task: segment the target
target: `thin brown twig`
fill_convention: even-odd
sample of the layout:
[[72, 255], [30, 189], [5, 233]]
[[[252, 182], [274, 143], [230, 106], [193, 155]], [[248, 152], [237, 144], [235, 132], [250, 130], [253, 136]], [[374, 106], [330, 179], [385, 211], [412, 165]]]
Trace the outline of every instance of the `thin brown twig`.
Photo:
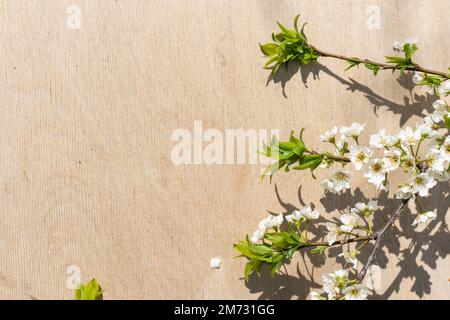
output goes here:
[[[362, 59], [354, 57], [349, 57], [337, 54], [329, 53], [321, 50], [311, 45], [310, 47], [316, 51], [320, 55], [323, 57], [331, 57], [337, 59], [361, 63], [367, 63], [375, 65], [379, 67], [384, 70], [396, 70], [397, 68], [395, 65], [377, 62], [370, 60], [366, 59]], [[450, 79], [450, 74], [421, 67], [420, 65], [414, 63], [414, 66], [405, 68], [405, 70], [422, 72], [428, 74], [436, 75], [442, 77], [446, 79]]]
[[363, 267], [359, 273], [358, 272], [357, 278], [360, 282], [363, 280], [369, 268], [372, 264], [375, 258], [377, 253], [381, 246], [381, 243], [387, 230], [391, 227], [404, 209], [406, 209], [408, 203], [411, 198], [403, 199], [401, 204], [394, 214], [390, 218], [383, 228], [378, 231], [373, 235], [376, 240], [374, 247], [368, 259]]
[[343, 245], [350, 243], [357, 242], [368, 241], [375, 240], [375, 236], [374, 235], [370, 235], [368, 236], [362, 236], [350, 238], [343, 240], [337, 241], [331, 244], [331, 245], [327, 242], [308, 243], [304, 246], [301, 247], [301, 249], [311, 247], [315, 247], [322, 246], [331, 247]]

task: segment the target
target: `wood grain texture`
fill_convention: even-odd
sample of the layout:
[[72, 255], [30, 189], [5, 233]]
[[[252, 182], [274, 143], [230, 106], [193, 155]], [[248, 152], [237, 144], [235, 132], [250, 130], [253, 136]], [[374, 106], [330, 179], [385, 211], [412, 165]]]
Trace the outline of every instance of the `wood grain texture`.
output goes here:
[[[285, 74], [269, 83], [257, 43], [269, 40], [276, 19], [290, 26], [297, 12], [308, 22], [308, 33], [313, 44], [327, 51], [379, 60], [391, 52], [393, 42], [412, 35], [419, 38], [418, 62], [428, 60], [429, 68], [444, 70], [449, 66], [450, 34], [449, 24], [450, 0], [355, 1], [221, 0], [45, 0], [4, 0], [0, 6], [1, 31], [0, 36], [0, 199], [2, 206], [0, 213], [0, 298], [71, 299], [75, 293], [66, 287], [67, 266], [80, 266], [84, 282], [95, 276], [105, 289], [105, 298], [140, 299], [144, 298], [177, 299], [305, 298], [311, 288], [322, 274], [336, 269], [335, 259], [310, 261], [309, 255], [294, 260], [288, 268], [289, 274], [275, 278], [252, 279], [247, 285], [241, 278], [245, 261], [237, 259], [232, 244], [254, 229], [258, 221], [270, 211], [280, 213], [300, 204], [299, 196], [329, 215], [361, 199], [361, 191], [368, 197], [378, 196], [359, 174], [354, 178], [354, 196], [324, 198], [319, 186], [307, 173], [280, 174], [271, 185], [259, 180], [260, 165], [174, 165], [171, 161], [171, 133], [178, 128], [193, 130], [194, 120], [202, 121], [204, 128], [280, 129], [285, 138], [291, 129], [307, 128], [306, 137], [313, 144], [319, 143], [318, 136], [324, 129], [357, 121], [366, 122], [368, 134], [384, 127], [395, 132], [402, 124], [414, 125], [427, 104], [407, 88], [408, 80], [397, 81], [397, 75], [383, 73], [375, 78], [362, 68], [344, 73], [345, 64], [329, 59], [322, 60], [323, 66]], [[387, 246], [376, 261], [383, 271], [377, 298], [450, 298], [449, 270], [448, 197], [443, 199], [438, 194], [448, 194], [448, 184], [442, 184], [425, 203], [428, 207], [438, 206], [439, 217], [425, 233], [416, 233], [409, 227], [414, 217], [409, 213], [402, 216], [395, 232], [386, 237]], [[381, 7], [381, 30], [369, 30], [366, 25], [368, 6], [374, 4]], [[77, 4], [82, 12], [81, 29], [67, 29], [67, 6]], [[380, 226], [396, 203], [381, 197], [386, 208], [377, 220]], [[209, 270], [209, 259], [214, 256], [222, 257], [223, 264], [220, 270]]]

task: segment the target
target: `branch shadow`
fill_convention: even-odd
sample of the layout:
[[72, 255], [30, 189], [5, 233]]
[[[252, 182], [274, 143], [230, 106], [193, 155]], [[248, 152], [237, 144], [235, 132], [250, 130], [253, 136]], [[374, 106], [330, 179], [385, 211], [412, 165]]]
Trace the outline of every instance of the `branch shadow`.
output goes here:
[[[388, 299], [395, 293], [399, 292], [404, 279], [411, 279], [413, 283], [410, 289], [418, 298], [422, 298], [431, 292], [431, 284], [430, 276], [426, 268], [436, 270], [438, 258], [445, 259], [450, 252], [450, 234], [445, 219], [447, 211], [450, 206], [450, 193], [448, 187], [444, 182], [431, 190], [430, 197], [426, 198], [422, 205], [429, 210], [437, 206], [437, 218], [429, 223], [424, 231], [416, 231], [412, 225], [415, 218], [415, 209], [405, 211], [391, 230], [386, 233], [381, 249], [376, 256], [374, 264], [382, 269], [390, 268], [388, 254], [393, 254], [399, 258], [397, 265], [399, 270], [394, 279], [387, 285], [383, 291], [373, 282], [371, 299]], [[337, 263], [344, 265], [345, 261], [337, 255], [342, 252], [342, 247], [334, 247], [327, 250], [326, 255], [312, 254], [309, 249], [300, 251], [304, 273], [300, 269], [300, 262], [297, 263], [295, 274], [290, 274], [286, 271], [272, 278], [267, 270], [263, 270], [260, 277], [253, 275], [245, 284], [251, 293], [260, 293], [258, 299], [306, 299], [311, 290], [321, 288], [321, 284], [314, 280], [314, 274], [316, 269], [324, 265], [326, 258], [335, 258]], [[337, 220], [330, 215], [334, 212], [346, 212], [358, 202], [367, 202], [372, 199], [367, 198], [360, 189], [356, 188], [352, 193], [348, 192], [343, 195], [326, 194], [320, 201], [327, 214], [323, 214], [317, 224], [312, 225], [309, 231], [313, 241], [320, 241], [325, 229], [323, 222]], [[383, 209], [377, 212], [374, 216], [373, 222], [375, 231], [386, 224], [391, 214], [398, 208], [400, 200], [389, 198], [387, 192], [382, 192], [377, 199], [379, 204]], [[298, 206], [283, 200], [276, 185], [275, 192], [279, 203], [284, 209], [284, 214], [293, 212]], [[373, 248], [373, 244], [367, 244], [361, 251], [358, 259], [363, 262], [367, 260]], [[300, 205], [304, 206], [305, 202], [302, 198], [300, 185], [298, 192], [298, 198]], [[402, 247], [401, 243], [408, 243], [408, 247]]]
[[320, 74], [322, 73], [335, 79], [340, 83], [345, 86], [347, 91], [362, 93], [367, 100], [373, 105], [373, 112], [377, 116], [378, 108], [385, 107], [395, 114], [400, 115], [400, 125], [403, 126], [409, 119], [415, 115], [422, 116], [425, 110], [431, 113], [432, 109], [431, 105], [437, 98], [431, 94], [421, 95], [415, 94], [413, 91], [415, 85], [412, 80], [412, 73], [405, 73], [401, 74], [397, 81], [400, 86], [406, 89], [407, 93], [403, 98], [403, 103], [398, 103], [383, 97], [375, 92], [370, 88], [352, 78], [345, 79], [332, 71], [327, 67], [319, 63], [313, 63], [301, 66], [299, 62], [292, 62], [289, 66], [281, 67], [276, 75], [269, 75], [266, 85], [268, 85], [272, 82], [281, 85], [283, 97], [287, 98], [285, 87], [288, 82], [299, 72], [301, 77], [302, 82], [307, 89], [308, 87], [308, 82], [312, 76], [312, 80], [320, 80]]

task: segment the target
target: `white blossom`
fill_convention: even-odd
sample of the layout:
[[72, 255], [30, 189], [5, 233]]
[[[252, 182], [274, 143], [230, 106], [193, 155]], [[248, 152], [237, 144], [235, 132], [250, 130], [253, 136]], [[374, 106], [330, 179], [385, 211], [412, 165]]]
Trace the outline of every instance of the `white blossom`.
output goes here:
[[345, 283], [348, 279], [348, 270], [339, 270], [331, 274], [328, 274], [322, 275], [323, 286], [323, 290], [328, 294], [328, 299], [334, 299], [340, 292], [339, 286], [343, 283]]
[[282, 215], [278, 215], [274, 216], [275, 215], [269, 215], [268, 217], [262, 220], [261, 221], [259, 224], [259, 229], [265, 230], [270, 229], [275, 227], [279, 227], [282, 223], [283, 221], [283, 217]]
[[394, 171], [399, 168], [403, 151], [397, 148], [392, 148], [384, 151], [384, 155], [383, 162], [386, 172], [390, 172]]
[[395, 41], [393, 45], [394, 52], [395, 51], [401, 51], [403, 48], [402, 44], [398, 41]]
[[412, 127], [406, 127], [405, 129], [401, 130], [399, 134], [397, 136], [403, 143], [409, 146], [413, 146], [417, 144], [419, 139], [415, 133], [411, 128]]
[[[442, 171], [428, 170], [427, 172], [431, 175], [438, 181], [441, 182], [445, 182], [450, 180], [450, 173], [448, 170]], [[448, 167], [448, 164], [446, 164], [446, 167]]]
[[448, 162], [450, 162], [450, 136], [447, 136], [443, 144], [440, 149], [440, 154], [443, 159]]
[[444, 118], [444, 116], [446, 116], [449, 114], [448, 109], [449, 106], [442, 100], [436, 100], [432, 105], [434, 109], [434, 111], [431, 116], [432, 120], [437, 123], [443, 120]]
[[256, 243], [262, 240], [264, 237], [266, 230], [267, 229], [259, 229], [255, 231], [250, 238], [250, 242], [255, 243]]
[[402, 43], [398, 42], [400, 41], [395, 41], [393, 45], [394, 52], [395, 51], [404, 51], [404, 47], [407, 43], [408, 44], [412, 45], [417, 44], [418, 39], [416, 38], [408, 37], [410, 38], [404, 39], [406, 40]]
[[364, 225], [364, 220], [357, 214], [353, 212], [348, 213], [344, 214], [340, 217], [340, 221], [344, 224], [339, 228], [343, 231], [346, 232], [350, 232], [356, 227]]
[[426, 224], [429, 221], [433, 220], [437, 217], [436, 213], [432, 211], [427, 211], [429, 212], [425, 212], [419, 213], [412, 224], [412, 226], [417, 226], [422, 224]]
[[364, 165], [368, 163], [373, 154], [373, 150], [355, 145], [351, 145], [349, 149], [350, 149], [350, 153], [349, 157], [351, 161], [355, 167], [356, 170], [360, 170]]
[[374, 159], [369, 162], [366, 170], [364, 174], [364, 176], [368, 179], [369, 183], [371, 183], [375, 185], [377, 189], [381, 189], [382, 190], [386, 189], [386, 179], [385, 175], [387, 171], [386, 170], [384, 166], [384, 162], [382, 160], [378, 159]]
[[347, 287], [341, 291], [344, 295], [345, 300], [366, 300], [368, 295], [368, 291], [366, 287], [364, 285], [360, 284], [356, 284], [348, 287]]
[[[431, 121], [423, 121], [423, 122], [417, 125], [416, 126], [416, 130], [414, 134], [415, 134], [417, 140], [428, 138], [433, 138], [439, 135], [437, 131], [433, 129], [433, 122]], [[432, 120], [429, 118], [428, 118], [428, 119]]]
[[439, 96], [445, 96], [449, 94], [450, 94], [450, 80], [446, 80], [440, 85], [437, 91], [438, 91]]
[[327, 222], [325, 225], [328, 231], [328, 232], [326, 235], [324, 240], [331, 246], [332, 245], [336, 242], [337, 238], [338, 237], [340, 233], [340, 229], [337, 225], [333, 223]]
[[316, 210], [312, 210], [310, 206], [305, 206], [307, 207], [304, 207], [299, 210], [294, 210], [291, 215], [286, 216], [286, 220], [291, 223], [296, 221], [300, 221], [303, 218], [307, 220], [315, 220], [319, 218], [320, 213]]
[[362, 202], [357, 203], [354, 208], [351, 209], [351, 213], [352, 212], [356, 214], [360, 214], [366, 216], [368, 216], [372, 214], [376, 211], [382, 208], [379, 206], [377, 201], [371, 200], [366, 204]]
[[388, 134], [385, 129], [381, 129], [378, 133], [371, 135], [370, 140], [370, 146], [371, 146], [378, 149], [382, 148], [389, 147], [396, 144], [398, 142], [398, 138], [394, 136]]
[[267, 231], [268, 230], [272, 228], [278, 228], [283, 222], [283, 216], [281, 215], [273, 216], [275, 215], [270, 215], [259, 222], [258, 228], [252, 235], [250, 239], [251, 243], [256, 243], [264, 238], [264, 236]]
[[395, 193], [395, 197], [398, 199], [406, 199], [415, 198], [415, 196], [411, 190], [411, 186], [409, 185], [404, 185], [406, 186], [401, 186], [397, 192]]
[[423, 81], [424, 81], [423, 73], [419, 72], [415, 72], [412, 78], [413, 83], [415, 84], [419, 84]]
[[405, 170], [403, 171], [407, 172], [410, 170], [415, 168], [416, 166], [416, 162], [414, 157], [412, 156], [407, 156], [402, 159], [401, 160], [401, 167]]
[[[338, 150], [346, 152], [348, 148], [348, 143], [345, 137], [346, 136], [341, 136], [339, 140], [335, 143]], [[338, 153], [337, 155], [339, 155]]]
[[338, 256], [343, 257], [346, 262], [347, 263], [351, 263], [353, 269], [356, 269], [358, 265], [358, 261], [356, 257], [358, 253], [359, 252], [355, 250], [353, 251], [345, 251], [338, 255]]
[[329, 142], [334, 143], [336, 140], [336, 136], [339, 128], [335, 127], [330, 130], [326, 132], [320, 136], [321, 140], [321, 141], [325, 142]]
[[324, 299], [320, 294], [315, 291], [311, 291], [313, 292], [310, 292], [310, 300], [324, 300]]
[[433, 148], [431, 148], [428, 153], [427, 153], [425, 162], [427, 166], [427, 167], [436, 172], [442, 172], [446, 169], [444, 167], [445, 161], [444, 157], [442, 157], [441, 151], [437, 149]]
[[417, 194], [421, 197], [425, 197], [429, 196], [429, 189], [433, 188], [437, 183], [435, 179], [428, 173], [421, 173], [412, 178], [412, 179], [410, 183], [412, 193]]
[[349, 138], [353, 137], [353, 138], [357, 139], [361, 134], [363, 132], [366, 125], [365, 123], [354, 123], [349, 127], [343, 127], [340, 129], [340, 133], [346, 137]]
[[351, 173], [345, 170], [341, 169], [336, 169], [330, 179], [329, 179], [322, 181], [321, 185], [324, 190], [327, 191], [334, 193], [338, 193], [338, 194], [347, 189], [350, 189], [350, 185], [349, 181], [351, 177]]

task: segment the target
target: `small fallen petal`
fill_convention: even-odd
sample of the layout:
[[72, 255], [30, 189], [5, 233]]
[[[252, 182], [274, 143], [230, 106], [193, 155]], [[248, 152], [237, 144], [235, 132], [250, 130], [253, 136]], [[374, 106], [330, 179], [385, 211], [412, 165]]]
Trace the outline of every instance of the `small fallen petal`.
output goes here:
[[210, 268], [213, 269], [220, 269], [221, 264], [221, 260], [218, 258], [212, 258], [210, 261]]

